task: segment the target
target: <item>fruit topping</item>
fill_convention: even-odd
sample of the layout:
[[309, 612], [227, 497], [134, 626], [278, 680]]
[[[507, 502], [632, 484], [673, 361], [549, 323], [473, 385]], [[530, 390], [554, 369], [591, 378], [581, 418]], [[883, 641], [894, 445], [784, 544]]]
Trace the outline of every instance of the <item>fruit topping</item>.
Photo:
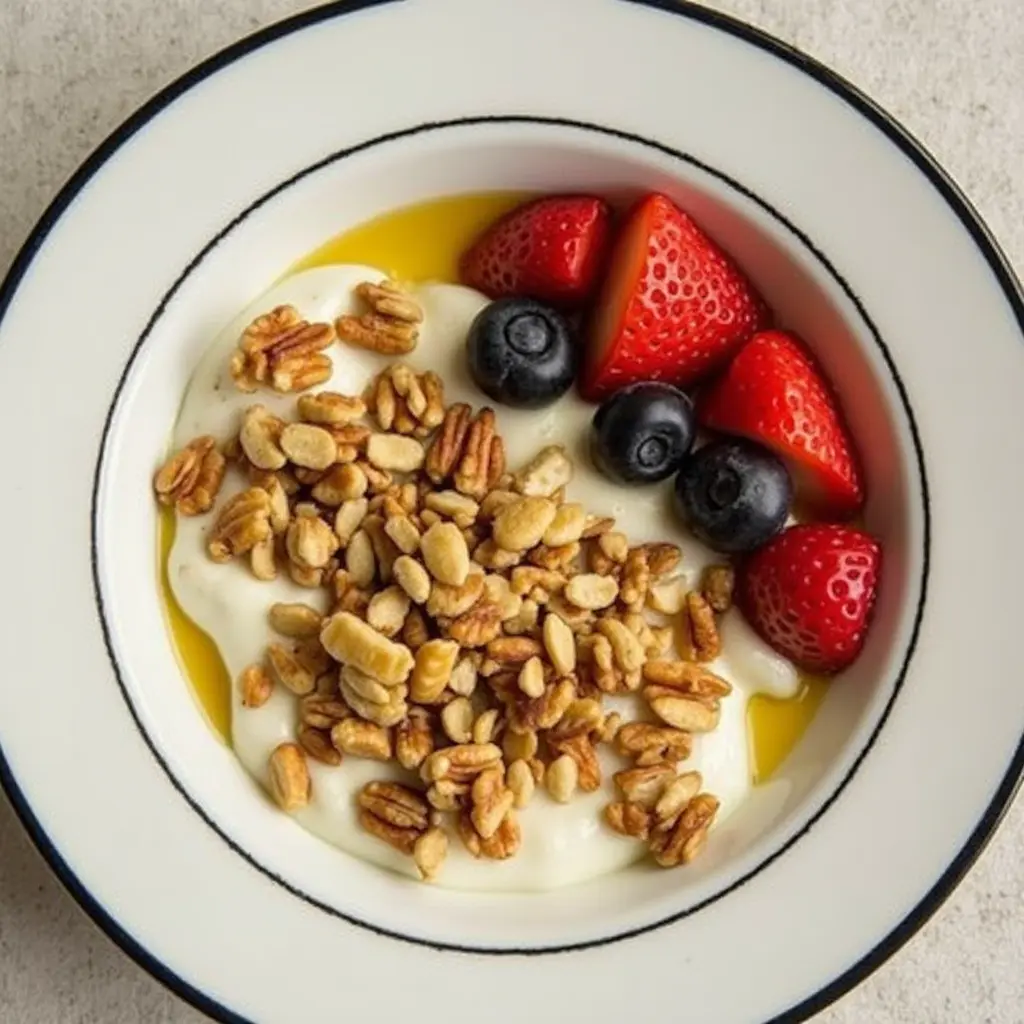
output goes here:
[[610, 235], [611, 218], [609, 206], [602, 199], [588, 196], [552, 196], [531, 201], [513, 210], [490, 227], [463, 256], [460, 267], [462, 282], [494, 298], [515, 295], [526, 295], [561, 306], [577, 307], [591, 296], [604, 263]]
[[599, 471], [614, 481], [621, 483], [650, 483], [666, 479], [677, 470], [692, 446], [695, 432], [695, 421], [692, 403], [685, 393], [670, 385], [654, 382], [642, 382], [627, 387], [610, 398], [599, 408], [592, 421], [591, 436], [592, 457]]
[[737, 590], [738, 604], [755, 631], [770, 645], [801, 668], [813, 672], [835, 673], [851, 664], [860, 652], [870, 623], [881, 559], [881, 547], [872, 537], [858, 530], [835, 524], [803, 524], [790, 527], [749, 558], [740, 571]]
[[721, 367], [754, 332], [767, 324], [767, 308], [735, 264], [689, 217], [662, 194], [650, 194], [633, 208], [613, 250], [607, 276], [590, 327], [580, 392], [588, 399], [598, 401], [621, 387], [640, 380], [661, 380], [684, 387]]
[[786, 467], [780, 459], [762, 447], [746, 441], [729, 439], [710, 442], [685, 461], [675, 481], [676, 504], [682, 519], [697, 538], [716, 551], [731, 554], [749, 552], [767, 542], [785, 526], [792, 497], [792, 487]]
[[557, 311], [532, 299], [504, 298], [491, 303], [478, 314], [469, 328], [467, 346], [470, 372], [475, 382], [486, 395], [496, 401], [513, 407], [536, 408], [553, 402], [571, 387], [575, 375], [576, 355], [568, 323]]
[[835, 398], [811, 356], [801, 344], [783, 331], [769, 331], [758, 334], [740, 350], [723, 376], [713, 384], [700, 401], [698, 412], [701, 424], [722, 432], [740, 435], [766, 445], [790, 463], [798, 491], [812, 506], [824, 513], [851, 515], [863, 505], [863, 491], [854, 448]]

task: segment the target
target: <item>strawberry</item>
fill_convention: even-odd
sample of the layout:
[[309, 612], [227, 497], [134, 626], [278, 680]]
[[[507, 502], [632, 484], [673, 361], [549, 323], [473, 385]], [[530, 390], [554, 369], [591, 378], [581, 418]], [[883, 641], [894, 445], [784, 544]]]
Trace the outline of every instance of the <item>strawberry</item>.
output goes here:
[[881, 559], [881, 548], [873, 538], [858, 530], [835, 524], [804, 524], [788, 528], [751, 556], [740, 569], [737, 585], [737, 603], [751, 625], [765, 641], [799, 667], [809, 671], [831, 673], [847, 667], [860, 653], [871, 617]]
[[721, 366], [754, 332], [767, 324], [767, 308], [732, 260], [682, 211], [662, 194], [650, 194], [632, 209], [614, 248], [599, 304], [591, 321], [580, 389], [585, 398], [597, 401], [628, 384], [643, 380], [658, 380], [684, 387]]
[[460, 276], [463, 283], [495, 298], [506, 296], [527, 296], [559, 306], [572, 307], [581, 305], [592, 293], [604, 264], [610, 235], [611, 213], [608, 204], [600, 198], [568, 195], [542, 198], [515, 208], [491, 226], [464, 255], [460, 264]]
[[803, 497], [818, 510], [843, 516], [855, 513], [863, 505], [864, 496], [855, 451], [833, 394], [807, 350], [792, 337], [778, 330], [757, 334], [734, 358], [726, 373], [710, 386], [697, 406], [700, 424], [725, 433], [737, 434], [764, 444], [789, 462]]

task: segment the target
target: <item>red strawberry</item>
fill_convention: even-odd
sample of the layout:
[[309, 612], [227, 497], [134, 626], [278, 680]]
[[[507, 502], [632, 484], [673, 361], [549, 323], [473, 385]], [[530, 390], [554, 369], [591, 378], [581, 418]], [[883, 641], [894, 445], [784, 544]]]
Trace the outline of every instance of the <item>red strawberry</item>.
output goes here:
[[873, 538], [858, 530], [835, 524], [808, 524], [791, 526], [750, 557], [740, 571], [737, 588], [738, 605], [757, 633], [772, 647], [805, 670], [832, 673], [847, 667], [859, 655], [871, 617], [881, 559], [881, 548]]
[[790, 336], [777, 330], [757, 334], [735, 357], [725, 374], [713, 384], [698, 405], [698, 418], [703, 425], [727, 433], [741, 435], [766, 445], [797, 469], [797, 483], [806, 498], [818, 508], [840, 515], [854, 514], [863, 503], [864, 496], [854, 448], [837, 403], [809, 352]]
[[616, 244], [600, 301], [591, 323], [580, 391], [586, 398], [597, 401], [628, 384], [643, 380], [660, 380], [683, 387], [721, 366], [754, 332], [767, 324], [767, 309], [735, 264], [690, 218], [662, 194], [650, 194], [634, 206]]
[[460, 268], [462, 282], [494, 298], [513, 295], [527, 296], [561, 306], [579, 306], [591, 295], [603, 266], [610, 236], [611, 216], [609, 207], [602, 199], [588, 196], [553, 196], [532, 201], [512, 210], [489, 228], [462, 257]]

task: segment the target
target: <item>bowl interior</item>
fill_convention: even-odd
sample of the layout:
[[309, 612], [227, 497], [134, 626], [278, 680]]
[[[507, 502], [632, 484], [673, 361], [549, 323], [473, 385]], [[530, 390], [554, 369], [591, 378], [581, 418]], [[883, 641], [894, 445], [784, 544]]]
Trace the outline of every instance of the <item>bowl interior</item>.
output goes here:
[[[517, 122], [464, 124], [421, 130], [332, 159], [265, 197], [241, 196], [222, 224], [199, 226], [196, 258], [178, 282], [167, 281], [168, 296], [141, 335], [117, 408], [102, 471], [98, 537], [103, 598], [122, 682], [150, 743], [197, 810], [253, 864], [316, 905], [387, 931], [440, 944], [492, 949], [551, 947], [598, 941], [683, 914], [735, 888], [803, 831], [841, 788], [872, 740], [901, 670], [919, 596], [923, 545], [921, 503], [914, 445], [898, 378], [854, 290], [827, 260], [830, 239], [801, 236], [798, 208], [775, 211], [754, 192], [679, 154], [633, 139], [568, 125]], [[156, 509], [148, 497], [153, 466], [163, 451], [192, 368], [219, 328], [295, 261], [331, 235], [385, 211], [434, 197], [480, 190], [598, 191], [621, 197], [651, 188], [667, 192], [734, 256], [772, 305], [781, 324], [807, 340], [836, 386], [862, 456], [869, 496], [864, 525], [881, 539], [887, 552], [875, 624], [862, 658], [832, 688], [806, 735], [778, 772], [714, 833], [705, 856], [685, 871], [666, 872], [638, 867], [564, 891], [515, 897], [434, 890], [398, 879], [331, 849], [273, 809], [201, 718], [177, 664], [164, 623], [155, 570]]]

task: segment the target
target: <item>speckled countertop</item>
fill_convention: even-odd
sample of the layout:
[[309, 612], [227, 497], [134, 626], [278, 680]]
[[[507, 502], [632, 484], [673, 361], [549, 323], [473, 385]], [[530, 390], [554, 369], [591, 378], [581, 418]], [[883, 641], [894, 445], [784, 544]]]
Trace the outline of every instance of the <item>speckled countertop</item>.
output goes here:
[[[1024, 2], [1016, 0], [717, 0], [709, 4], [759, 25], [837, 69], [904, 122], [956, 177], [989, 224], [1019, 272], [1024, 271]], [[46, 204], [80, 161], [135, 107], [198, 60], [266, 23], [313, 5], [299, 0], [52, 0], [0, 0], [0, 275]], [[1019, 800], [995, 840], [945, 908], [892, 960], [864, 984], [818, 1018], [821, 1024], [1022, 1024], [1024, 1018], [1024, 805]], [[0, 796], [0, 1020], [5, 1024], [136, 1024], [197, 1024], [202, 1018], [139, 970], [81, 914], [35, 853], [6, 802]]]

